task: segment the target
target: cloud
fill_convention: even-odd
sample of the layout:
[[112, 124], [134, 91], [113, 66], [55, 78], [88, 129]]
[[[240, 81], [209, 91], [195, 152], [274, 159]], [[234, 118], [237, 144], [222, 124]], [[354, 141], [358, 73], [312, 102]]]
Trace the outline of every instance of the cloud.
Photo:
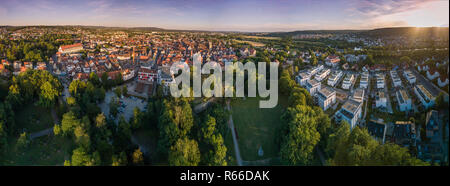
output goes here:
[[351, 9], [349, 10], [355, 11], [365, 16], [370, 17], [375, 17], [388, 15], [400, 13], [415, 10], [420, 8], [424, 5], [434, 1], [440, 1], [438, 0], [357, 0], [352, 2]]

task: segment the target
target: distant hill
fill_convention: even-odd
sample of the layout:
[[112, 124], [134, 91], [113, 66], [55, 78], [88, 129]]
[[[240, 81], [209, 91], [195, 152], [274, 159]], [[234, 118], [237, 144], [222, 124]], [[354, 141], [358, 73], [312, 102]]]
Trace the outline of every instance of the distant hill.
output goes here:
[[307, 30], [303, 31], [283, 32], [277, 32], [266, 34], [269, 36], [286, 37], [304, 34], [349, 34], [354, 33], [362, 36], [373, 37], [392, 37], [405, 36], [409, 37], [413, 36], [418, 37], [439, 37], [448, 38], [449, 32], [449, 27], [422, 27], [418, 28], [414, 27], [395, 27], [393, 28], [381, 28], [369, 30]]
[[439, 37], [448, 38], [449, 34], [449, 28], [447, 27], [397, 27], [395, 28], [383, 28], [370, 30], [365, 32], [361, 32], [361, 34], [366, 36], [373, 37], [384, 37], [388, 36], [393, 37], [398, 37], [402, 36], [409, 37]]

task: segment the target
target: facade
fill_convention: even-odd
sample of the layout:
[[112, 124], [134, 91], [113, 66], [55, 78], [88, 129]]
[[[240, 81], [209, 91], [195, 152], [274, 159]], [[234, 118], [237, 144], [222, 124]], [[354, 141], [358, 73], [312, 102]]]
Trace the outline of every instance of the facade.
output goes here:
[[409, 70], [405, 70], [403, 73], [404, 76], [410, 84], [412, 84], [416, 83], [416, 78], [414, 74]]
[[335, 114], [335, 119], [338, 123], [339, 122], [343, 120], [347, 121], [349, 124], [351, 129], [353, 129], [356, 125], [359, 119], [362, 115], [362, 103], [354, 100], [352, 99], [348, 99], [343, 105], [341, 109]]
[[347, 74], [344, 80], [343, 79], [342, 88], [347, 90], [350, 89], [351, 86], [354, 80], [354, 75], [352, 74]]
[[406, 92], [406, 91], [402, 89], [396, 92], [396, 96], [399, 108], [399, 110], [405, 112], [403, 111], [408, 111], [412, 109], [412, 102], [410, 98]]
[[353, 93], [352, 99], [354, 100], [362, 103], [364, 100], [364, 96], [365, 92], [364, 89], [357, 88], [359, 89], [356, 89]]
[[439, 133], [439, 122], [438, 111], [436, 110], [432, 110], [428, 112], [426, 116], [426, 136], [427, 138], [431, 138], [435, 136]]
[[155, 82], [157, 80], [158, 74], [156, 71], [157, 70], [152, 69], [149, 67], [141, 67], [138, 73], [138, 80], [144, 83], [150, 84], [151, 83]]
[[397, 71], [393, 70], [391, 71], [390, 72], [390, 73], [394, 88], [395, 87], [401, 87], [402, 85], [401, 79], [399, 77], [397, 73]]
[[327, 86], [323, 86], [318, 92], [317, 94], [319, 106], [325, 111], [326, 110], [333, 105], [336, 101], [336, 91], [332, 88]]
[[320, 82], [323, 80], [330, 74], [331, 70], [329, 69], [323, 69], [315, 75], [315, 80], [316, 80]]
[[387, 99], [383, 91], [378, 91], [376, 94], [376, 107], [378, 108], [383, 107], [381, 108], [386, 108], [387, 106]]
[[79, 51], [83, 50], [83, 45], [80, 43], [75, 43], [77, 44], [69, 45], [64, 45], [60, 46], [58, 51], [63, 54], [79, 52]]
[[370, 119], [368, 123], [367, 124], [367, 128], [370, 135], [372, 135], [373, 138], [378, 141], [382, 144], [384, 144], [386, 139], [386, 123], [382, 120], [381, 119], [377, 120]]
[[325, 64], [332, 67], [336, 67], [339, 64], [340, 60], [339, 56], [333, 55], [328, 56], [325, 60]]
[[336, 72], [332, 73], [328, 79], [327, 84], [330, 86], [334, 87], [342, 76], [343, 75], [342, 71], [334, 71]]
[[397, 121], [394, 123], [393, 130], [392, 139], [395, 143], [400, 145], [407, 146], [411, 144], [415, 145], [416, 133], [415, 124], [410, 121]]
[[379, 89], [383, 89], [385, 86], [385, 76], [382, 74], [376, 74], [376, 78], [377, 88]]
[[299, 76], [298, 74], [295, 79], [296, 79], [296, 81], [299, 85], [304, 87], [305, 85], [306, 87], [306, 81], [310, 79], [311, 76], [308, 74], [304, 72], [300, 73], [299, 72]]
[[368, 87], [369, 79], [369, 73], [367, 72], [363, 72], [361, 76], [360, 83], [360, 88], [366, 89]]
[[309, 80], [307, 80], [306, 84], [306, 88], [312, 97], [313, 96], [318, 92], [318, 91], [321, 87], [321, 83], [313, 79]]
[[434, 105], [435, 98], [424, 86], [419, 84], [419, 85], [414, 86], [414, 91], [417, 97], [425, 108], [428, 108]]

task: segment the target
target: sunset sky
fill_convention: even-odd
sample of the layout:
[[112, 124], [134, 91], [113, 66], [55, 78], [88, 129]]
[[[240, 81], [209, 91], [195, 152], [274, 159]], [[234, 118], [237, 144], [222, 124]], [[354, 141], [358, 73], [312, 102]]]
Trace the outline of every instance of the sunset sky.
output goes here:
[[0, 25], [88, 25], [138, 27], [159, 27], [169, 29], [186, 29], [228, 31], [283, 31], [325, 29], [367, 29], [385, 27], [412, 26], [449, 26], [449, 0], [337, 0], [333, 1], [321, 0], [177, 0], [133, 0], [129, 1], [109, 0], [80, 0], [76, 1], [42, 0], [0, 0]]

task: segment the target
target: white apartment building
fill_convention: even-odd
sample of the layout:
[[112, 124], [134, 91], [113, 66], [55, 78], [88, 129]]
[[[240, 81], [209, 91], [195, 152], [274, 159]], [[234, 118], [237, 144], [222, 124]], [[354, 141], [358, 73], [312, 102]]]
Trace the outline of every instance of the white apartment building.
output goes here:
[[333, 105], [336, 101], [336, 92], [333, 88], [326, 86], [324, 86], [318, 91], [317, 96], [319, 105], [324, 111], [326, 110]]
[[416, 83], [416, 76], [409, 70], [405, 70], [403, 73], [404, 76], [410, 84], [412, 84]]
[[320, 82], [323, 80], [330, 74], [331, 70], [329, 69], [324, 69], [322, 70], [318, 73], [315, 75], [315, 80], [319, 81]]
[[384, 92], [382, 91], [378, 91], [376, 94], [376, 107], [378, 108], [382, 107], [380, 108], [386, 108], [387, 106], [387, 99]]
[[352, 74], [347, 74], [344, 80], [343, 79], [342, 88], [347, 90], [350, 89], [351, 86], [354, 80], [354, 75]]
[[362, 103], [354, 100], [352, 99], [348, 99], [341, 108], [335, 115], [335, 119], [338, 123], [343, 120], [346, 120], [349, 124], [351, 129], [353, 129], [356, 125], [359, 118], [361, 118], [362, 114]]
[[299, 85], [304, 87], [305, 85], [306, 87], [306, 81], [310, 79], [311, 76], [308, 73], [302, 72], [300, 74], [299, 72], [299, 76], [298, 74], [295, 79], [296, 79], [296, 81]]
[[312, 80], [307, 80], [306, 84], [306, 88], [312, 97], [313, 96], [318, 92], [318, 91], [321, 87], [321, 83], [315, 80], [316, 79], [310, 79]]
[[396, 96], [400, 112], [401, 111], [408, 111], [412, 109], [412, 102], [408, 95], [407, 94], [405, 90], [402, 89], [396, 92]]
[[394, 88], [395, 87], [401, 87], [402, 85], [401, 79], [399, 77], [397, 73], [397, 71], [393, 70], [391, 71], [390, 72], [390, 73]]
[[414, 87], [414, 91], [416, 95], [421, 102], [425, 108], [428, 108], [434, 105], [435, 99], [435, 97], [422, 85], [417, 85]]
[[360, 83], [360, 88], [366, 89], [368, 87], [369, 79], [369, 73], [367, 72], [363, 72], [361, 76]]
[[334, 71], [336, 72], [332, 73], [328, 79], [327, 84], [330, 86], [334, 87], [342, 76], [343, 75], [342, 71]]
[[364, 100], [364, 96], [365, 92], [364, 89], [359, 88], [357, 89], [353, 92], [353, 94], [352, 99], [359, 102], [363, 102]]
[[378, 89], [383, 89], [385, 86], [385, 76], [382, 74], [376, 74], [376, 78], [377, 86]]

